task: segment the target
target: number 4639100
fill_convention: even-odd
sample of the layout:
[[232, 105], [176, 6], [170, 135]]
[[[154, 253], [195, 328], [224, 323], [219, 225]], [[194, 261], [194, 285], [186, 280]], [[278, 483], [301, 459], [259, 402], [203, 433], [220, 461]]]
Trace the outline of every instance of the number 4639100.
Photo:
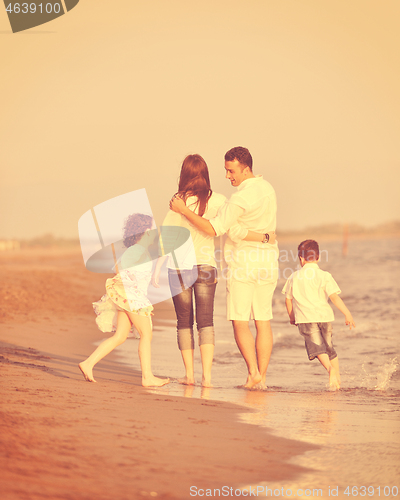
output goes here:
[[384, 496], [388, 497], [388, 496], [392, 495], [392, 497], [397, 497], [399, 492], [397, 486], [390, 487], [388, 486], [383, 487], [379, 486], [377, 487], [371, 486], [365, 487], [367, 486], [352, 486], [354, 487], [347, 486], [344, 492], [345, 495], [352, 496]]
[[59, 2], [54, 4], [50, 3], [41, 3], [37, 5], [34, 3], [27, 4], [29, 3], [15, 3], [13, 6], [11, 3], [6, 7], [6, 10], [9, 14], [13, 13], [17, 14], [22, 13], [26, 14], [29, 13], [33, 14], [37, 12], [50, 14], [54, 12], [54, 13], [58, 14], [61, 10], [61, 6]]

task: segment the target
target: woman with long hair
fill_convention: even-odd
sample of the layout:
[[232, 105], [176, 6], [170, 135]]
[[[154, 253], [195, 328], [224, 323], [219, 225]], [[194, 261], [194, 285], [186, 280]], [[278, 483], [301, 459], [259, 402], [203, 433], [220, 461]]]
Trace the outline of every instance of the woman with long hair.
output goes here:
[[[193, 244], [183, 245], [176, 253], [176, 260], [170, 256], [167, 263], [169, 283], [177, 318], [177, 340], [185, 368], [185, 377], [178, 381], [183, 384], [194, 385], [194, 337], [193, 332], [194, 316], [196, 320], [202, 365], [202, 386], [211, 388], [211, 371], [215, 344], [214, 335], [213, 310], [215, 293], [217, 282], [217, 272], [214, 251], [214, 238], [198, 230], [188, 223], [187, 219], [179, 214], [169, 210], [162, 226], [179, 226], [186, 227], [190, 231]], [[219, 208], [225, 203], [226, 197], [211, 190], [208, 168], [206, 163], [200, 155], [194, 154], [186, 157], [183, 162], [181, 169], [177, 194], [193, 212], [208, 219], [215, 217]], [[152, 280], [154, 286], [159, 288], [159, 281], [160, 271], [165, 258], [160, 258], [156, 265]], [[195, 314], [194, 312], [193, 297], [195, 301]]]
[[87, 359], [78, 365], [87, 381], [96, 382], [93, 376], [93, 367], [115, 348], [126, 340], [132, 326], [136, 328], [140, 336], [138, 351], [142, 373], [142, 385], [146, 387], [153, 386], [162, 386], [168, 383], [169, 379], [158, 378], [153, 375], [151, 367], [152, 313], [153, 307], [147, 297], [147, 290], [151, 279], [152, 263], [148, 248], [151, 243], [151, 229], [155, 228], [154, 220], [150, 215], [136, 214], [129, 215], [125, 222], [123, 238], [123, 245], [127, 248], [116, 267], [117, 274], [106, 281], [106, 294], [97, 302], [93, 304], [96, 315], [96, 322], [100, 330], [104, 332], [115, 332], [113, 336], [103, 341]]

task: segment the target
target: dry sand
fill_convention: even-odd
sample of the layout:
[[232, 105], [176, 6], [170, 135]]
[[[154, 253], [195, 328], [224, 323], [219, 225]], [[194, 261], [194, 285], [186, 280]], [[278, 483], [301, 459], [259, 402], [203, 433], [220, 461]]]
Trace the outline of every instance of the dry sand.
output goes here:
[[[151, 392], [141, 387], [139, 373], [117, 362], [112, 353], [96, 367], [97, 384], [85, 382], [76, 364], [93, 351], [93, 343], [104, 336], [96, 328], [91, 303], [103, 294], [106, 275], [95, 275], [85, 269], [79, 250], [36, 250], [0, 253], [0, 359], [1, 375], [0, 398], [0, 442], [1, 500], [29, 499], [118, 500], [150, 497], [165, 498], [191, 498], [190, 487], [204, 488], [235, 487], [263, 482], [296, 479], [305, 470], [289, 463], [290, 459], [313, 447], [309, 444], [272, 436], [264, 428], [239, 422], [237, 415], [246, 411], [232, 404], [202, 399], [188, 399], [168, 395], [168, 386]], [[155, 308], [155, 322], [160, 321], [172, 313], [164, 303]]]

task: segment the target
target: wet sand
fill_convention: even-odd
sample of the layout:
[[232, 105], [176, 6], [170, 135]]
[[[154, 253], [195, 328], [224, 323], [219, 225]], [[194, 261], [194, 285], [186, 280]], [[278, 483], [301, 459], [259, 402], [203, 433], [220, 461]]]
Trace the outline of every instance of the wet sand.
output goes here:
[[[2, 306], [0, 321], [0, 362], [2, 378], [0, 389], [0, 451], [2, 499], [131, 499], [144, 497], [171, 498], [191, 498], [190, 487], [201, 488], [237, 487], [272, 481], [296, 481], [307, 469], [291, 463], [291, 459], [315, 448], [312, 444], [274, 436], [263, 427], [245, 423], [238, 417], [247, 410], [230, 403], [204, 399], [191, 399], [170, 395], [167, 387], [149, 391], [141, 387], [139, 373], [120, 363], [113, 353], [97, 365], [95, 374], [98, 384], [85, 382], [77, 366], [93, 349], [93, 343], [103, 338], [95, 324], [91, 303], [103, 294], [105, 275], [91, 274], [85, 269], [78, 249], [66, 251], [55, 249], [1, 253], [0, 258], [0, 298]], [[168, 306], [161, 304], [155, 309], [155, 322], [172, 316]], [[169, 375], [155, 371], [160, 377]]]

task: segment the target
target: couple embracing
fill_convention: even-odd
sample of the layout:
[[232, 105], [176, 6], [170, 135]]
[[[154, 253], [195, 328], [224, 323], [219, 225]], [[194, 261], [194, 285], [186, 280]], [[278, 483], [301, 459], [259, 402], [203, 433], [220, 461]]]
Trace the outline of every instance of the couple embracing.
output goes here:
[[[170, 211], [163, 225], [183, 225], [190, 230], [196, 253], [197, 267], [197, 278], [193, 285], [179, 294], [180, 285], [177, 274], [191, 274], [192, 269], [175, 270], [172, 260], [168, 262], [170, 287], [174, 294], [173, 300], [177, 318], [178, 343], [186, 370], [186, 377], [180, 381], [187, 384], [194, 384], [193, 356], [194, 352], [193, 323], [193, 293], [195, 297], [197, 325], [203, 370], [202, 386], [211, 386], [211, 367], [214, 349], [213, 304], [217, 279], [217, 273], [214, 255], [214, 237], [227, 234], [224, 250], [224, 257], [227, 264], [227, 319], [232, 321], [236, 343], [247, 365], [248, 375], [244, 388], [252, 388], [256, 386], [264, 388], [267, 369], [272, 349], [273, 340], [270, 322], [272, 318], [272, 299], [278, 277], [278, 248], [275, 240], [276, 218], [276, 197], [274, 189], [261, 175], [255, 175], [252, 170], [252, 156], [246, 148], [236, 147], [225, 153], [225, 165], [226, 177], [237, 190], [228, 201], [223, 195], [212, 192], [206, 163], [200, 155], [190, 155], [183, 161], [178, 192], [170, 202]], [[249, 319], [254, 319], [257, 333], [255, 341], [249, 327]], [[159, 264], [152, 279], [157, 287]]]
[[[264, 387], [273, 342], [270, 320], [272, 316], [272, 297], [278, 280], [278, 248], [275, 240], [276, 218], [276, 196], [273, 188], [262, 176], [253, 174], [251, 153], [244, 147], [235, 147], [225, 154], [226, 177], [237, 190], [228, 201], [223, 195], [212, 192], [207, 164], [201, 156], [196, 154], [187, 156], [182, 164], [178, 192], [170, 201], [170, 210], [162, 225], [186, 227], [190, 231], [196, 258], [180, 259], [178, 270], [171, 256], [168, 260], [168, 276], [177, 318], [177, 337], [187, 375], [179, 382], [190, 385], [194, 384], [194, 345], [193, 324], [196, 317], [203, 372], [202, 385], [211, 388], [211, 372], [214, 350], [213, 306], [217, 279], [214, 243], [214, 237], [227, 234], [224, 250], [224, 257], [227, 264], [227, 319], [232, 321], [236, 343], [247, 365], [248, 375], [244, 388]], [[146, 292], [151, 276], [151, 263], [143, 257], [143, 264], [132, 273], [128, 265], [115, 277], [106, 282], [107, 293], [94, 305], [98, 324], [102, 331], [115, 331], [114, 336], [106, 340], [79, 366], [87, 381], [94, 381], [92, 370], [96, 363], [127, 338], [131, 325], [135, 326], [140, 335], [139, 354], [142, 370], [142, 382], [143, 386], [162, 385], [170, 381], [153, 376], [151, 369], [151, 353], [150, 346], [152, 335], [151, 315], [152, 305], [146, 302]], [[134, 213], [126, 222], [124, 230], [127, 262], [131, 252], [138, 263], [138, 249], [142, 248], [144, 256], [146, 245], [141, 241], [155, 224], [151, 217]], [[166, 257], [158, 259], [152, 279], [153, 286], [158, 287], [160, 269]], [[129, 304], [124, 294], [128, 288], [134, 291], [136, 308], [132, 308], [132, 299]], [[255, 341], [249, 328], [249, 319], [254, 319], [257, 333]], [[106, 311], [109, 325], [102, 326], [100, 319], [106, 316]], [[136, 226], [132, 238], [130, 225]], [[195, 315], [193, 304], [193, 295], [195, 300]]]

